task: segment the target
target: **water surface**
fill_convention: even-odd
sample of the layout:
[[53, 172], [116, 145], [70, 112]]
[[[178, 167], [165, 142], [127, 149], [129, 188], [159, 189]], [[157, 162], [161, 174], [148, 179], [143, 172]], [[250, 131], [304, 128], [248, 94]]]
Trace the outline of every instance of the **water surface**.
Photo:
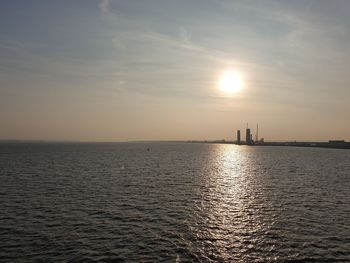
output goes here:
[[350, 262], [350, 151], [329, 149], [281, 147], [257, 147], [211, 144], [163, 143], [75, 144], [23, 143], [11, 144], [0, 144], [0, 262]]

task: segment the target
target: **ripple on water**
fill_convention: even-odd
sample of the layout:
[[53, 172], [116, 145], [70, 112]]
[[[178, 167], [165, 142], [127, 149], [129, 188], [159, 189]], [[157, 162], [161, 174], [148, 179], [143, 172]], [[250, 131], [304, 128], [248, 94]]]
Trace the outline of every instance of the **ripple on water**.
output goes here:
[[0, 219], [0, 261], [7, 262], [160, 262], [350, 262], [350, 168], [350, 151], [341, 150], [281, 147], [250, 147], [229, 145], [164, 143], [159, 144], [123, 143], [117, 144], [0, 144], [0, 201], [2, 208]]

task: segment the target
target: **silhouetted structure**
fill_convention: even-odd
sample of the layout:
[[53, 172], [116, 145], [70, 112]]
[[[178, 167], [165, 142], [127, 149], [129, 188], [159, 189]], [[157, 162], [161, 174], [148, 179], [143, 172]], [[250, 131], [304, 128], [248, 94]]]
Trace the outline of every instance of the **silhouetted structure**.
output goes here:
[[246, 134], [245, 141], [241, 141], [241, 134], [240, 130], [237, 130], [237, 141], [228, 141], [223, 143], [230, 143], [247, 145], [252, 146], [283, 146], [306, 147], [317, 147], [322, 148], [345, 149], [350, 149], [350, 142], [343, 140], [330, 140], [327, 142], [301, 142], [293, 141], [279, 142], [275, 142], [271, 141], [265, 142], [264, 138], [259, 138], [259, 128], [258, 123], [256, 128], [254, 141], [253, 138], [253, 131], [249, 127], [247, 122], [246, 130]]
[[249, 128], [247, 128], [246, 131], [246, 144], [251, 144], [252, 142], [251, 136], [251, 132]]
[[346, 141], [344, 140], [329, 140], [329, 144], [338, 145], [346, 144]]

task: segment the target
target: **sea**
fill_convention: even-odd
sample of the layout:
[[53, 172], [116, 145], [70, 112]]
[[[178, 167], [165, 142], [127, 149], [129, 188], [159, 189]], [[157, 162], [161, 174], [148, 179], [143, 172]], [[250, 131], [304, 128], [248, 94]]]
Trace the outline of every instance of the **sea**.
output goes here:
[[176, 143], [22, 143], [0, 143], [0, 262], [212, 262], [350, 262], [350, 150], [294, 147], [255, 146], [240, 146], [228, 144]]

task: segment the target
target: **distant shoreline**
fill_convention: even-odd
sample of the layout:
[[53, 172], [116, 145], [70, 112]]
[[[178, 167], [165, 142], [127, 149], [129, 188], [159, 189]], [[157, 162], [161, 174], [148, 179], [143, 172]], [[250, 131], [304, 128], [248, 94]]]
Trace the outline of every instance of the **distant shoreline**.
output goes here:
[[324, 148], [335, 149], [350, 149], [350, 142], [340, 141], [318, 142], [299, 142], [295, 141], [283, 142], [262, 142], [247, 144], [245, 142], [237, 143], [236, 141], [216, 140], [178, 140], [163, 140], [137, 141], [100, 141], [56, 141], [34, 140], [0, 140], [0, 144], [23, 144], [27, 143], [36, 144], [46, 144], [44, 143], [53, 144], [99, 144], [122, 143], [190, 143], [213, 144], [229, 144], [241, 146], [253, 146], [251, 147], [260, 146], [281, 146], [304, 147]]
[[304, 147], [324, 148], [337, 149], [350, 149], [350, 144], [349, 142], [341, 141], [337, 141], [331, 142], [333, 141], [325, 142], [295, 142], [297, 141], [291, 142], [262, 142], [250, 144], [246, 144], [245, 142], [238, 143], [233, 141], [217, 140], [215, 141], [188, 141], [188, 143], [204, 143], [225, 144], [243, 145], [255, 147], [256, 146], [283, 146]]

